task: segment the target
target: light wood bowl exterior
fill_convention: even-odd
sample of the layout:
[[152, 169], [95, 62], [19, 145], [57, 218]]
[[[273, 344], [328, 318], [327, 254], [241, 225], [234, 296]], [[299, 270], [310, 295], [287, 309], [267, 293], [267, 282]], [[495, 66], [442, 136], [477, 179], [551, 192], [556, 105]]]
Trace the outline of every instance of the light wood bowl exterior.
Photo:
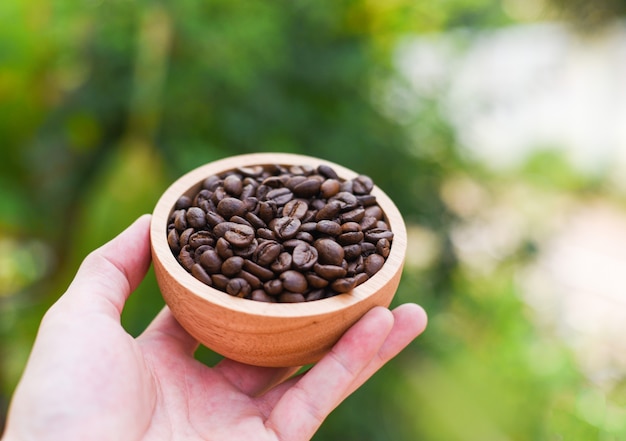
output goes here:
[[359, 174], [337, 164], [309, 156], [281, 153], [257, 153], [230, 157], [206, 164], [182, 176], [167, 189], [156, 204], [151, 223], [151, 243], [154, 269], [157, 281], [165, 301], [180, 324], [199, 342], [223, 356], [251, 365], [276, 367], [299, 366], [318, 361], [329, 350], [345, 331], [374, 306], [389, 306], [399, 284], [407, 246], [406, 228], [401, 215], [393, 202], [379, 187], [372, 189], [394, 235], [390, 253], [383, 267], [371, 278], [348, 293], [321, 300], [296, 304], [268, 303], [234, 297], [206, 285], [189, 274], [177, 261], [167, 244], [167, 221], [176, 201], [181, 195], [195, 193], [206, 177], [240, 167], [269, 164], [318, 166], [323, 163], [331, 166], [342, 179], [352, 179]]

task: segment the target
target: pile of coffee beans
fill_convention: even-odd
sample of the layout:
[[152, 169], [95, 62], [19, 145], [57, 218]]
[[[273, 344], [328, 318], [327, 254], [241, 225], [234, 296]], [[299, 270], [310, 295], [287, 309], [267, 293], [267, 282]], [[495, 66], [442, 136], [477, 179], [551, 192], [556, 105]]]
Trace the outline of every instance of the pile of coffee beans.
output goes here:
[[332, 167], [286, 166], [275, 164], [240, 168], [206, 178], [198, 191], [178, 199], [168, 221], [167, 238], [169, 246], [181, 265], [195, 277], [206, 284], [231, 295], [265, 302], [299, 302], [316, 300], [348, 292], [378, 272], [389, 254], [393, 235], [371, 190], [375, 187], [371, 178], [362, 175], [350, 180], [342, 180]]

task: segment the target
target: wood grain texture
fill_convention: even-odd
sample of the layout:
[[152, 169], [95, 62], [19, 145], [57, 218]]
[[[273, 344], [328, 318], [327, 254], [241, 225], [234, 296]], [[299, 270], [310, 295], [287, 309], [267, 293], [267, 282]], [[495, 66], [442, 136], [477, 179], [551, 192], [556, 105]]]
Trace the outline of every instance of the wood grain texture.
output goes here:
[[155, 275], [165, 301], [180, 324], [198, 341], [221, 355], [247, 364], [276, 367], [305, 365], [319, 360], [349, 327], [374, 306], [389, 306], [399, 284], [406, 252], [407, 240], [405, 224], [396, 206], [379, 187], [372, 189], [394, 235], [390, 253], [383, 267], [371, 278], [348, 293], [317, 301], [293, 304], [267, 303], [234, 297], [210, 287], [196, 279], [177, 262], [167, 243], [167, 221], [175, 203], [182, 194], [195, 192], [206, 177], [240, 167], [269, 164], [318, 166], [323, 163], [332, 167], [342, 179], [352, 179], [359, 174], [335, 163], [308, 156], [280, 153], [259, 153], [231, 157], [204, 165], [187, 173], [172, 184], [163, 194], [155, 206], [151, 223], [151, 244]]

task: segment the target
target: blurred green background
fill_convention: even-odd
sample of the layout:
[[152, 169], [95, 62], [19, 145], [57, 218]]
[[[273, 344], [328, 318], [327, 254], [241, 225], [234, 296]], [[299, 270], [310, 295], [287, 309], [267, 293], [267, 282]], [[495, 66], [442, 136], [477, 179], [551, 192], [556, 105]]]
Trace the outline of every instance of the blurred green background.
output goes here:
[[[544, 144], [509, 167], [494, 167], [470, 152], [446, 108], [447, 83], [423, 93], [400, 68], [399, 47], [421, 36], [454, 35], [455, 50], [461, 54], [475, 37], [548, 21], [561, 23], [582, 41], [593, 40], [614, 25], [626, 8], [624, 1], [583, 2], [506, 0], [388, 1], [364, 0], [272, 1], [182, 0], [174, 2], [139, 0], [3, 0], [0, 4], [0, 433], [10, 397], [24, 366], [43, 312], [63, 293], [83, 257], [153, 207], [162, 191], [181, 174], [201, 164], [235, 154], [266, 151], [298, 152], [329, 159], [371, 177], [397, 203], [409, 227], [409, 254], [395, 304], [409, 301], [423, 304], [430, 316], [428, 331], [329, 416], [315, 440], [626, 440], [626, 383], [615, 361], [609, 380], [594, 375], [589, 363], [580, 357], [581, 343], [549, 317], [560, 316], [555, 296], [545, 295], [546, 308], [557, 309], [553, 315], [542, 314], [542, 298], [527, 292], [564, 218], [599, 204], [622, 216], [626, 193], [610, 171], [611, 161], [589, 172], [574, 166], [563, 149]], [[133, 336], [138, 334], [164, 304], [151, 271], [124, 310], [123, 324]], [[197, 357], [212, 364], [219, 358], [203, 348]], [[600, 345], [596, 339], [582, 349]], [[516, 60], [515, 48], [506, 49]]]

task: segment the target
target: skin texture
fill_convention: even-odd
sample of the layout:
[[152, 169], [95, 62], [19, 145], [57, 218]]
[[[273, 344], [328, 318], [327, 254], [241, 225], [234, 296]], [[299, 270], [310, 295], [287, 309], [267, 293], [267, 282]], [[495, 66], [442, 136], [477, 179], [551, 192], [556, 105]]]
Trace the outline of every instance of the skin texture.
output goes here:
[[372, 309], [343, 336], [330, 353], [304, 374], [293, 376], [298, 368], [260, 368], [225, 359], [210, 368], [192, 357], [199, 344], [180, 327], [166, 306], [139, 337], [133, 338], [120, 326], [120, 316], [126, 300], [144, 277], [150, 264], [149, 231], [150, 215], [144, 215], [114, 239], [86, 257], [68, 290], [45, 314], [27, 365], [10, 405], [6, 431], [1, 440], [246, 440], [309, 440], [331, 411], [425, 329], [427, 318], [422, 308], [414, 304], [404, 304], [393, 311], [380, 307]]

